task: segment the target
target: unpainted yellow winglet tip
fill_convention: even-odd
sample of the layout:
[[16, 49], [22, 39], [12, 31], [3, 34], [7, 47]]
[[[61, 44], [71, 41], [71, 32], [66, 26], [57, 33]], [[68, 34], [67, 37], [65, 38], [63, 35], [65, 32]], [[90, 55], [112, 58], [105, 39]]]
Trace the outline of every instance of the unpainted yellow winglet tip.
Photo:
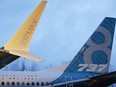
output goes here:
[[41, 60], [38, 62], [45, 62], [45, 60]]
[[41, 1], [46, 1], [47, 2], [49, 0], [43, 0]]

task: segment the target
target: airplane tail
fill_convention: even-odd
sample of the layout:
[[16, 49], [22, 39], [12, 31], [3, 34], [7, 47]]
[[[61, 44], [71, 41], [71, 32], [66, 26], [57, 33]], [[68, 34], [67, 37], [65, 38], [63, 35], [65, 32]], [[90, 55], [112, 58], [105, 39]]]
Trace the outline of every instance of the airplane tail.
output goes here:
[[[4, 48], [3, 51], [5, 50], [7, 52], [14, 55], [23, 57], [33, 60], [40, 61], [38, 62], [43, 61], [42, 59], [38, 58], [37, 58], [34, 56], [30, 55], [29, 50], [30, 41], [31, 41], [33, 35], [37, 25], [40, 19], [45, 7], [47, 2], [46, 0], [42, 0], [42, 1], [34, 11], [24, 23], [20, 28], [18, 31], [10, 41], [6, 44], [5, 45], [3, 48]], [[2, 52], [2, 49], [1, 50]]]
[[[101, 74], [107, 73], [108, 72], [110, 60], [112, 47], [114, 34], [115, 26], [116, 19], [114, 18], [106, 17], [103, 21], [98, 27], [94, 33], [92, 35], [87, 41], [78, 53], [74, 58], [72, 61], [61, 76], [53, 82], [56, 83], [58, 83], [60, 81], [65, 82], [68, 78], [71, 79], [76, 80], [83, 79], [95, 76]], [[65, 77], [66, 79], [64, 79]]]

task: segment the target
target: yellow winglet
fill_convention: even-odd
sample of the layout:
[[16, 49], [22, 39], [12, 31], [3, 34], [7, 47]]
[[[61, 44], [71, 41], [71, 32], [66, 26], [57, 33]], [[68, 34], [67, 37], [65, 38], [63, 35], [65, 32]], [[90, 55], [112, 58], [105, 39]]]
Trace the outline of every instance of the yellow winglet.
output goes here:
[[40, 19], [45, 7], [47, 2], [46, 1], [42, 1], [38, 6], [29, 17], [20, 28], [16, 34], [14, 36], [4, 47], [5, 50], [10, 49], [14, 50], [18, 50], [29, 51], [29, 47], [30, 43], [31, 40], [37, 25]]
[[9, 51], [9, 53], [19, 56], [24, 57], [28, 59], [34, 60], [36, 61], [43, 62], [43, 60], [39, 58], [33, 56], [29, 54], [29, 50], [30, 42], [34, 33], [35, 30], [40, 19], [45, 7], [47, 2], [46, 0], [42, 0], [40, 4], [38, 6], [29, 17], [20, 28], [18, 31], [8, 43], [4, 46], [4, 50]]
[[9, 53], [14, 55], [19, 56], [32, 60], [40, 62], [44, 62], [44, 60], [31, 55], [28, 51], [15, 50], [7, 50]]

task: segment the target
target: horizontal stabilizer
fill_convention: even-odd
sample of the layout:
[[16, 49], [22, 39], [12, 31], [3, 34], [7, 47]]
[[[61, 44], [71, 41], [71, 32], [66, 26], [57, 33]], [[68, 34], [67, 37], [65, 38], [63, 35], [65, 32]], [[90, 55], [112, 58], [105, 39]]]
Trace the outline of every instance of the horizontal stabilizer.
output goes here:
[[31, 55], [28, 51], [16, 50], [8, 50], [9, 53], [14, 55], [19, 56], [32, 60], [40, 62], [44, 62], [45, 61], [41, 59]]

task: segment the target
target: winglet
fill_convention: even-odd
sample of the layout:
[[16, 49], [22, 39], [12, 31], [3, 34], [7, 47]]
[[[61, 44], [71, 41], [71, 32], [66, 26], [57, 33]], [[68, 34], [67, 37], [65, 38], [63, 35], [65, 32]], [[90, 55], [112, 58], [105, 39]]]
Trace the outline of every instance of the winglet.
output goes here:
[[49, 1], [47, 0], [41, 0], [44, 1]]
[[17, 56], [21, 56], [28, 59], [40, 62], [44, 62], [44, 60], [31, 55], [28, 51], [24, 51], [16, 50], [9, 50], [9, 53]]
[[[19, 56], [25, 57], [29, 59], [30, 59], [29, 53], [27, 52], [29, 52], [29, 50], [30, 42], [33, 36], [35, 30], [40, 19], [45, 7], [47, 2], [43, 2], [47, 0], [42, 0], [42, 1], [38, 6], [29, 17], [20, 28], [18, 31], [10, 41], [4, 46], [4, 50], [9, 51], [9, 53], [14, 54], [15, 56], [15, 54]], [[23, 53], [25, 50], [26, 54], [23, 54], [22, 55], [22, 51]], [[39, 61], [44, 61], [40, 59]], [[29, 56], [25, 55], [28, 53], [28, 55]], [[35, 58], [34, 56], [33, 58]], [[32, 59], [32, 56], [31, 57]]]

